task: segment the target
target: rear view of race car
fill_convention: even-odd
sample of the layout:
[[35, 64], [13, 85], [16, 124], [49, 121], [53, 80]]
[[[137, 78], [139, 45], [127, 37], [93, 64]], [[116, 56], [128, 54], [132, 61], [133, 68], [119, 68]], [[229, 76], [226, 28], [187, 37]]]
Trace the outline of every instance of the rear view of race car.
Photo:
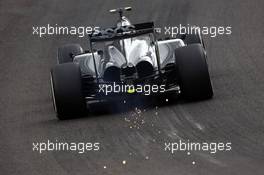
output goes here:
[[199, 33], [183, 35], [175, 39], [157, 40], [154, 28], [154, 23], [150, 22], [137, 24], [132, 24], [122, 13], [132, 9], [127, 7], [111, 10], [110, 12], [119, 14], [119, 19], [115, 27], [110, 28], [98, 31], [91, 34], [89, 39], [90, 51], [84, 51], [79, 44], [71, 44], [58, 48], [58, 63], [55, 67], [51, 69], [51, 82], [53, 101], [55, 110], [59, 119], [67, 119], [79, 115], [85, 115], [87, 111], [87, 104], [94, 102], [99, 102], [103, 100], [119, 100], [131, 95], [149, 95], [153, 96], [168, 92], [176, 94], [187, 100], [203, 100], [212, 98], [213, 94], [206, 58], [206, 54], [202, 38]]

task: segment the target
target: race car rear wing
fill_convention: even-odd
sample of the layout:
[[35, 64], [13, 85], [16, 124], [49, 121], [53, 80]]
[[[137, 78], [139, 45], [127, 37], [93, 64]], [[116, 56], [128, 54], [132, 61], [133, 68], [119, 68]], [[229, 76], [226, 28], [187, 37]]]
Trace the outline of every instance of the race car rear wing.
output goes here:
[[154, 33], [154, 23], [152, 22], [145, 22], [147, 23], [142, 23], [126, 26], [114, 27], [101, 30], [96, 32], [97, 31], [92, 32], [89, 36], [90, 38], [90, 42], [99, 42], [115, 40], [122, 39], [130, 38], [138, 36], [144, 34], [150, 33]]

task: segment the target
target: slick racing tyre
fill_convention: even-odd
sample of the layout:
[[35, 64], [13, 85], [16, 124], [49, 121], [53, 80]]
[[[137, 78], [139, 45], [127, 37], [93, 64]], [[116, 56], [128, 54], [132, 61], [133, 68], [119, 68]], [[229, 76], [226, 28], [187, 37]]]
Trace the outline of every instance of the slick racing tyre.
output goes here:
[[57, 54], [58, 61], [57, 59], [58, 63], [59, 64], [71, 62], [73, 61], [73, 57], [76, 55], [78, 55], [84, 53], [83, 49], [82, 48], [79, 44], [69, 44], [58, 48], [58, 56]]
[[59, 119], [67, 119], [82, 116], [86, 114], [86, 103], [82, 90], [82, 86], [81, 73], [80, 69], [78, 65], [73, 63], [66, 63], [64, 64], [60, 64], [55, 66], [51, 71], [51, 85], [53, 102], [54, 108], [56, 112]]
[[212, 98], [213, 94], [213, 91], [210, 79], [208, 68], [206, 61], [206, 57], [205, 52], [201, 44], [191, 44], [191, 45], [175, 49], [175, 54], [177, 69], [179, 80], [181, 92], [182, 95], [185, 100], [194, 101], [199, 100], [203, 100]]

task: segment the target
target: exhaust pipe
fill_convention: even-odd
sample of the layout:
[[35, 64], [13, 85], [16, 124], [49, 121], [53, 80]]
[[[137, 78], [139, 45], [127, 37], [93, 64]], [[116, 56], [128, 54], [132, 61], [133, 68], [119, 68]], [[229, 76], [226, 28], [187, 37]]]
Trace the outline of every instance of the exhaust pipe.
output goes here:
[[103, 77], [104, 81], [109, 82], [120, 82], [120, 77], [121, 69], [117, 66], [113, 64], [110, 64], [106, 65], [106, 66]]
[[140, 78], [144, 78], [144, 77], [152, 75], [154, 70], [153, 65], [153, 63], [150, 57], [146, 56], [144, 57], [142, 57], [138, 63], [137, 62], [136, 67], [139, 79]]

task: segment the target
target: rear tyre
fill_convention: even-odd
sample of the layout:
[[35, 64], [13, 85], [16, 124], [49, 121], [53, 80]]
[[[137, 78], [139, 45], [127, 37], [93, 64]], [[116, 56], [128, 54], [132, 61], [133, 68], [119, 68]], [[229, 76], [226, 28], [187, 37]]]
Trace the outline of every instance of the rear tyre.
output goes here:
[[178, 47], [175, 51], [176, 62], [179, 79], [181, 91], [183, 98], [190, 101], [199, 100], [210, 99], [213, 95], [213, 91], [210, 79], [208, 68], [206, 61], [206, 55], [204, 50], [201, 44], [191, 44], [191, 45], [179, 48]]
[[58, 48], [58, 64], [66, 63], [71, 62], [73, 61], [73, 57], [76, 55], [78, 55], [84, 53], [84, 52], [82, 48], [79, 44], [69, 44]]
[[85, 115], [86, 113], [86, 102], [84, 97], [83, 94], [82, 88], [81, 73], [80, 69], [78, 65], [73, 63], [67, 63], [63, 64], [60, 64], [55, 66], [51, 71], [51, 81], [52, 95], [54, 108], [56, 112], [59, 119], [68, 119]]

